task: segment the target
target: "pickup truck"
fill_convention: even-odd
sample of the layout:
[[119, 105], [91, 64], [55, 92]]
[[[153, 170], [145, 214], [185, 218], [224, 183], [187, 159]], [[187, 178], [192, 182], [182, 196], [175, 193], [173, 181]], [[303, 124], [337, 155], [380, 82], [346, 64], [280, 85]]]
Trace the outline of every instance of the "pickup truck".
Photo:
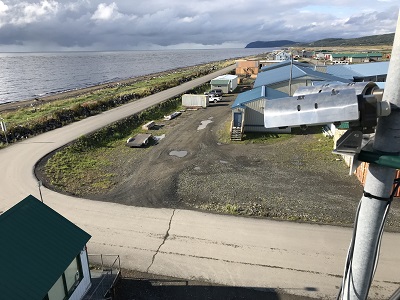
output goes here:
[[219, 96], [213, 94], [209, 94], [209, 102], [213, 102], [216, 103], [222, 100], [222, 98], [223, 97]]

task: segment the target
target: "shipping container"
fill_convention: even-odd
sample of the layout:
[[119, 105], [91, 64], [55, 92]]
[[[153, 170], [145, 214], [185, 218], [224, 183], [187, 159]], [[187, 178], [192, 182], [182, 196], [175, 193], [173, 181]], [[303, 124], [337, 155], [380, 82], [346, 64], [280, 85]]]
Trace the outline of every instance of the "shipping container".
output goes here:
[[204, 95], [188, 94], [184, 94], [182, 97], [182, 105], [186, 107], [201, 107], [206, 108], [209, 104], [209, 99], [208, 95]]

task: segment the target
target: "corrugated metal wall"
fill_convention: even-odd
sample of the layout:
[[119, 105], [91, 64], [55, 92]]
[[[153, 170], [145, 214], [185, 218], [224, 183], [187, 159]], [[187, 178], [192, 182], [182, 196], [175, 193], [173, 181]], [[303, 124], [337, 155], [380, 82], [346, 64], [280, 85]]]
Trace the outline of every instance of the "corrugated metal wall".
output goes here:
[[[355, 174], [359, 180], [362, 184], [364, 187], [365, 183], [369, 164], [364, 162], [357, 168]], [[396, 178], [400, 177], [400, 171], [398, 170], [397, 170], [395, 179]], [[395, 195], [395, 197], [400, 197], [400, 188]]]
[[245, 104], [246, 108], [244, 118], [244, 132], [260, 132], [283, 133], [291, 133], [291, 128], [281, 129], [277, 128], [273, 129], [268, 129], [264, 127], [264, 113], [265, 99], [259, 99]]

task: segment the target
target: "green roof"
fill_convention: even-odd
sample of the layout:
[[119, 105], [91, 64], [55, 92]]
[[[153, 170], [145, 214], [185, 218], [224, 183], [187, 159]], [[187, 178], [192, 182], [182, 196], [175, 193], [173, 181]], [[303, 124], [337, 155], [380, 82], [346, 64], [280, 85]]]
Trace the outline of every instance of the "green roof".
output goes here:
[[337, 126], [336, 125], [337, 129], [348, 129], [350, 128], [349, 123], [350, 122], [341, 122], [341, 124]]
[[0, 299], [17, 299], [21, 300], [42, 299], [73, 260], [81, 251], [91, 236], [49, 207], [31, 195], [26, 198], [8, 210], [0, 216], [0, 238], [1, 242], [0, 259], [2, 270], [0, 274]]
[[230, 81], [229, 79], [213, 79], [212, 81], [211, 79], [211, 84], [214, 85], [228, 85]]
[[382, 53], [335, 53], [331, 55], [333, 56], [331, 57], [335, 58], [348, 57], [357, 58], [376, 57], [382, 57]]

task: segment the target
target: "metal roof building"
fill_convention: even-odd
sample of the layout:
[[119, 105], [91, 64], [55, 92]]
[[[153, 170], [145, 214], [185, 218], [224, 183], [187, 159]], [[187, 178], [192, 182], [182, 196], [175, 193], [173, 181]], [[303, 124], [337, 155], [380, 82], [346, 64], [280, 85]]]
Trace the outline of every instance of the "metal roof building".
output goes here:
[[231, 107], [232, 111], [231, 134], [231, 140], [241, 140], [245, 132], [265, 132], [284, 133], [288, 133], [292, 130], [290, 128], [282, 129], [274, 128], [276, 129], [266, 129], [264, 125], [264, 115], [265, 99], [270, 99], [268, 100], [283, 98], [288, 96], [287, 94], [264, 86], [261, 86], [239, 94]]
[[2, 242], [0, 254], [0, 259], [2, 266], [2, 271], [0, 275], [0, 299], [28, 299], [81, 299], [90, 285], [90, 277], [85, 246], [91, 236], [43, 203], [32, 196], [29, 196], [7, 211], [0, 215], [0, 238]]
[[[262, 72], [267, 71], [274, 69], [280, 68], [284, 66], [291, 65], [291, 61], [289, 60], [285, 61], [278, 62], [274, 64], [268, 65], [261, 68], [261, 70]], [[293, 61], [293, 65], [299, 66], [308, 67], [312, 68], [314, 66], [307, 63], [302, 63], [297, 61]]]
[[256, 100], [268, 98], [266, 99], [271, 99], [269, 100], [287, 97], [289, 96], [285, 93], [269, 88], [265, 86], [261, 86], [245, 92], [238, 94], [238, 95], [231, 107], [232, 109], [234, 108], [243, 107], [247, 105], [247, 104]]
[[[323, 81], [328, 82], [340, 82], [347, 83], [352, 82], [352, 80], [346, 79], [329, 74], [313, 70], [313, 66], [305, 66], [302, 64], [295, 63], [291, 66], [290, 62], [279, 66], [273, 66], [264, 69], [264, 72], [259, 73], [253, 87], [258, 87], [264, 85], [271, 88], [291, 95], [295, 92], [297, 88], [305, 86], [312, 86], [315, 82], [319, 82]], [[291, 82], [289, 87], [290, 80]]]
[[210, 81], [211, 89], [221, 89], [223, 93], [228, 93], [232, 92], [236, 89], [238, 82], [238, 76], [236, 75], [232, 75], [226, 74], [228, 75], [222, 75], [215, 78]]
[[324, 71], [334, 76], [340, 77], [351, 80], [366, 81], [385, 82], [388, 70], [389, 65], [389, 61], [382, 62], [376, 62], [356, 64], [342, 65], [337, 65], [317, 66], [317, 69]]

